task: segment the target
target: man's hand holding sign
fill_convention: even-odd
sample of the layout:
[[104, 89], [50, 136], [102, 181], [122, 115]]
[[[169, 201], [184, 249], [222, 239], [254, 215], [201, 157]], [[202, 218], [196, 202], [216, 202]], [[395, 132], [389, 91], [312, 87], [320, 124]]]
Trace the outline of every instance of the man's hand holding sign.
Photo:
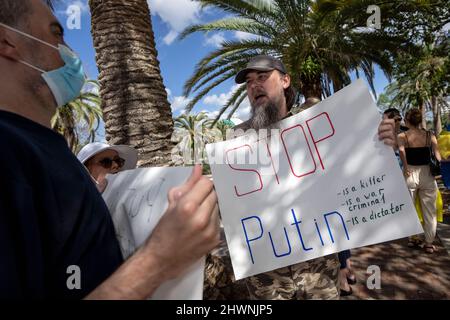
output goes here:
[[277, 123], [276, 129], [254, 135], [245, 135], [236, 139], [206, 146], [217, 192], [224, 226], [236, 279], [279, 268], [347, 249], [383, 242], [420, 233], [422, 230], [400, 170], [391, 148], [379, 141], [378, 137], [393, 147], [396, 142], [392, 132], [393, 123], [386, 121], [380, 124], [380, 117], [363, 81], [357, 81], [314, 107]]

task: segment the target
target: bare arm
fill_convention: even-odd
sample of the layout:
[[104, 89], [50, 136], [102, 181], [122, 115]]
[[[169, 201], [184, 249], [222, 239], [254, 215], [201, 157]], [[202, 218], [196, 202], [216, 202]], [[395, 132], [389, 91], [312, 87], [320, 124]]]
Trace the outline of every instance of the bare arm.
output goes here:
[[219, 225], [217, 196], [209, 179], [201, 176], [201, 167], [196, 165], [190, 178], [184, 185], [170, 190], [168, 197], [169, 201], [168, 209], [145, 244], [132, 256], [111, 276], [85, 298], [89, 299], [148, 299], [162, 283], [178, 276], [191, 265], [219, 244]]
[[442, 161], [442, 158], [439, 151], [438, 146], [437, 140], [435, 136], [436, 135], [431, 135], [431, 141], [432, 149], [435, 155], [436, 159], [440, 162]]
[[406, 138], [404, 133], [400, 133], [397, 139], [400, 157], [403, 167], [403, 172], [406, 177], [409, 176], [410, 172], [408, 166], [407, 160], [406, 159], [406, 155], [405, 148]]
[[142, 247], [123, 264], [122, 264], [118, 270], [88, 295], [85, 299], [92, 299], [96, 300], [103, 299], [117, 300], [119, 299], [142, 300], [150, 297], [154, 292], [165, 280], [160, 274], [162, 274], [161, 266], [151, 254], [146, 254], [145, 246]]

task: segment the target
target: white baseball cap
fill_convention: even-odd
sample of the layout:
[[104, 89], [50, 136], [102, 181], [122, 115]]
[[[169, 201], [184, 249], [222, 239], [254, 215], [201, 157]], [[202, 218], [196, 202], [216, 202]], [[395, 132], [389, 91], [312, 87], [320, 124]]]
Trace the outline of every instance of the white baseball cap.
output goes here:
[[120, 170], [128, 170], [136, 168], [137, 160], [137, 151], [132, 147], [125, 145], [116, 145], [112, 146], [105, 143], [98, 142], [94, 142], [88, 144], [81, 149], [77, 156], [80, 162], [84, 164], [88, 160], [97, 154], [105, 150], [114, 150], [120, 155], [118, 156], [125, 160], [124, 166]]

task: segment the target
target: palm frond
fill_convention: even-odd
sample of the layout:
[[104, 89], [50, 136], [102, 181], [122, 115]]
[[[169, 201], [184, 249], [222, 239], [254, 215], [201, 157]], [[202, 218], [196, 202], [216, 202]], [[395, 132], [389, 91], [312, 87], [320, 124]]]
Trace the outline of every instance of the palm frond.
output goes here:
[[235, 105], [237, 102], [241, 103], [243, 99], [241, 100], [240, 101], [240, 97], [246, 97], [246, 86], [241, 84], [228, 100], [226, 103], [221, 109], [215, 119], [211, 125], [211, 127], [213, 127], [221, 117], [226, 110], [231, 106]]

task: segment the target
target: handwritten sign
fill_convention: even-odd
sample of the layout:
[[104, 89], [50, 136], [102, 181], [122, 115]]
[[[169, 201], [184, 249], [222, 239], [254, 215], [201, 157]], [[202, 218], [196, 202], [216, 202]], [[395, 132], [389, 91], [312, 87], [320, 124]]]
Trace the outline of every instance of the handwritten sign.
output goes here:
[[272, 130], [269, 136], [246, 135], [235, 139], [206, 146], [207, 150], [235, 275], [238, 279], [344, 250], [388, 241], [423, 232], [393, 150], [378, 140], [377, 129], [381, 118], [365, 84], [360, 80], [338, 92], [314, 107], [284, 120], [277, 125], [278, 130]]
[[[183, 184], [191, 174], [193, 168], [181, 167], [175, 168], [146, 168], [124, 171], [114, 175], [107, 175], [108, 186], [102, 195], [110, 211], [123, 256], [126, 259], [135, 252], [138, 247], [144, 243], [168, 207], [167, 195], [170, 188]], [[153, 294], [152, 299], [163, 300], [202, 299], [203, 293], [203, 281], [205, 260], [201, 259], [181, 276], [165, 283]]]

